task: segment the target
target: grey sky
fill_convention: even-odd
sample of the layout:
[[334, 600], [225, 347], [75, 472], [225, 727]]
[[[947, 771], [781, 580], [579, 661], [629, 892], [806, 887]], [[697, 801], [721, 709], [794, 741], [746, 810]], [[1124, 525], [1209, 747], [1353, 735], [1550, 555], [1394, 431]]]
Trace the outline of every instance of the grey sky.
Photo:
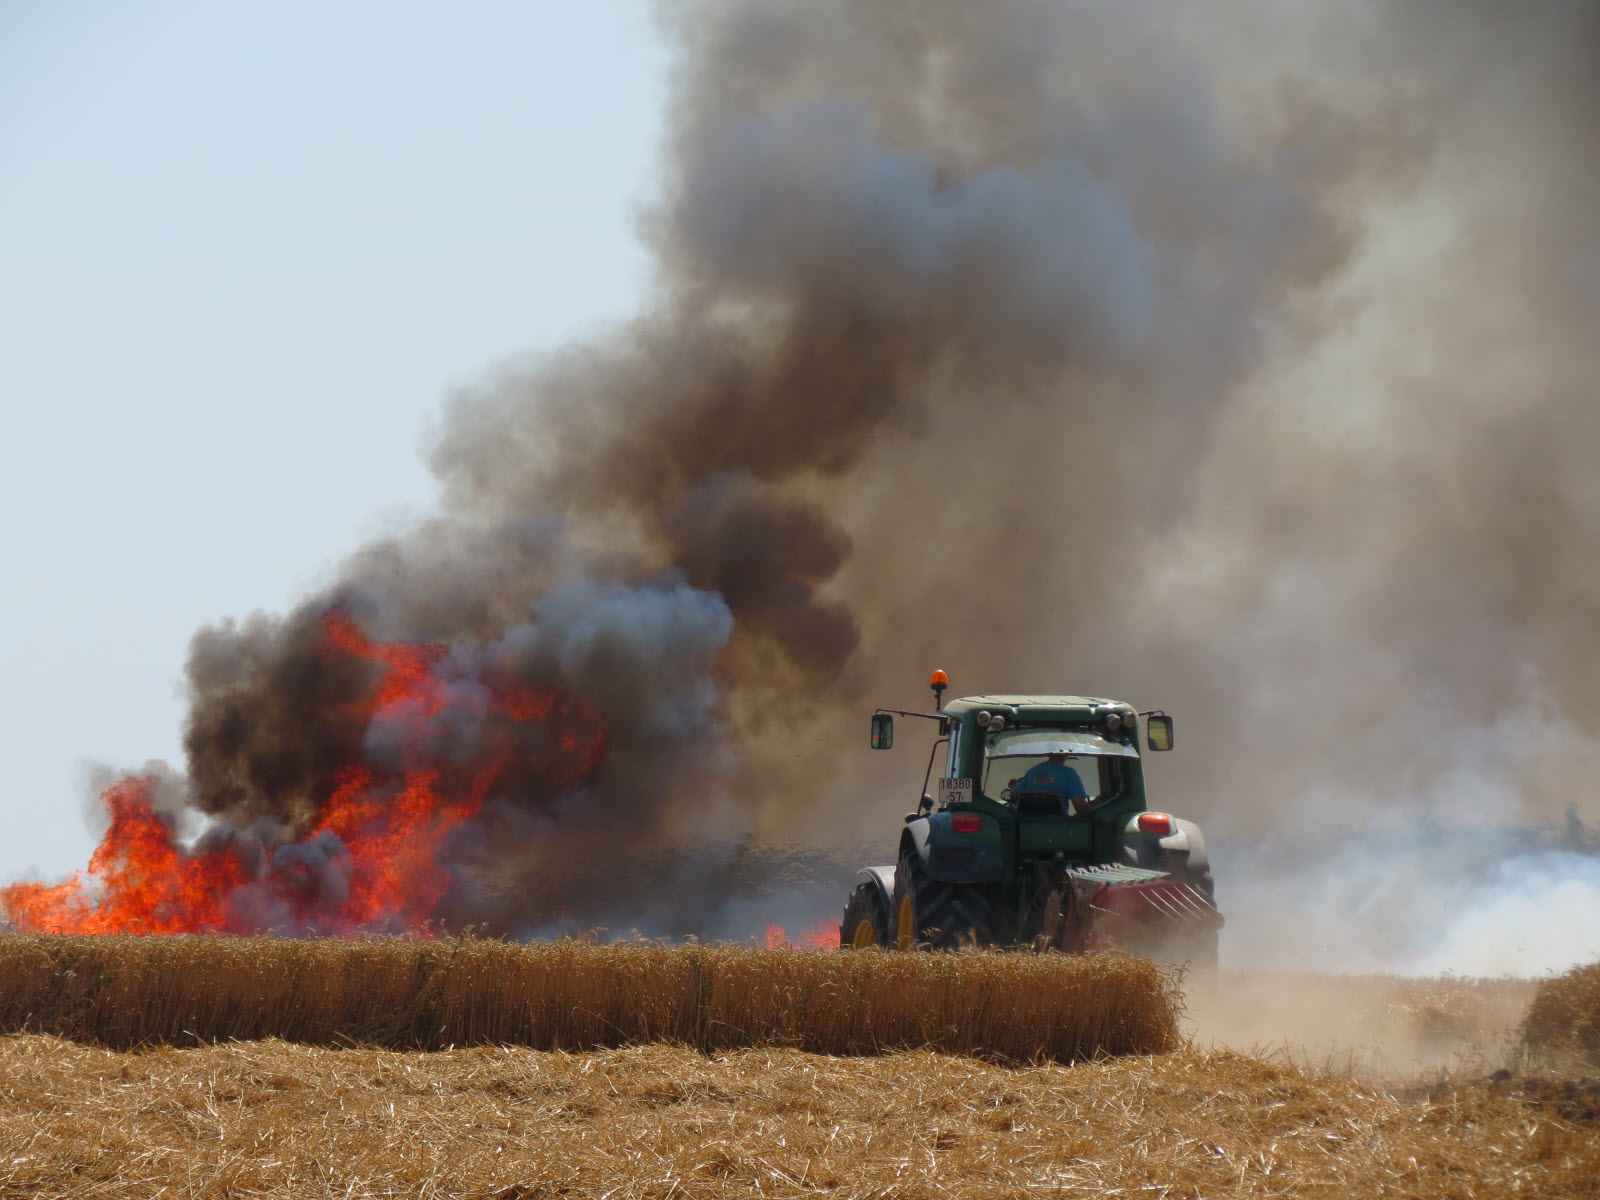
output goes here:
[[482, 0], [464, 7], [395, 0], [237, 5], [184, 0], [0, 0], [0, 540], [7, 569], [0, 604], [5, 786], [0, 791], [0, 880], [37, 869], [52, 877], [82, 865], [93, 843], [83, 804], [88, 764], [135, 766], [152, 757], [180, 761], [181, 671], [188, 638], [201, 622], [289, 605], [362, 537], [431, 504], [432, 488], [416, 448], [438, 399], [509, 355], [549, 346], [629, 313], [649, 276], [634, 217], [652, 192], [666, 64], [645, 0]]

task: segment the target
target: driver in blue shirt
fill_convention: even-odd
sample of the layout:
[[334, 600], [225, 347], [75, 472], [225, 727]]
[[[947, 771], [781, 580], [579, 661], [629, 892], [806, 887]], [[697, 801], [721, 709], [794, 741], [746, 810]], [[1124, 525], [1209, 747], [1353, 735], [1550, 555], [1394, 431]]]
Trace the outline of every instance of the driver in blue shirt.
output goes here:
[[1062, 753], [1050, 753], [1046, 760], [1031, 767], [1012, 788], [1013, 796], [1030, 793], [1056, 796], [1063, 802], [1063, 811], [1068, 811], [1066, 805], [1073, 800], [1083, 801], [1089, 796], [1076, 769], [1066, 765], [1066, 755]]

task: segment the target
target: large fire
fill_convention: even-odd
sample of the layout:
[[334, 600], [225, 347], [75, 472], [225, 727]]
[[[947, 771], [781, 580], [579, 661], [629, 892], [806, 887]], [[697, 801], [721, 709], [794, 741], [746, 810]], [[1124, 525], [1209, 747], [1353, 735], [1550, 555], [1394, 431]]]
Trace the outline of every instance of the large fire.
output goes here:
[[0, 913], [21, 931], [75, 933], [245, 933], [273, 930], [348, 935], [368, 930], [423, 930], [453, 881], [440, 852], [451, 834], [476, 815], [510, 768], [553, 789], [579, 788], [599, 771], [608, 750], [605, 729], [595, 714], [568, 697], [490, 679], [475, 751], [464, 764], [433, 750], [430, 729], [452, 703], [447, 682], [436, 669], [448, 652], [440, 645], [373, 642], [350, 618], [336, 612], [324, 619], [325, 653], [367, 660], [375, 667], [373, 684], [357, 715], [400, 743], [399, 765], [381, 769], [363, 761], [347, 763], [301, 828], [266, 835], [215, 824], [190, 846], [182, 842], [174, 815], [156, 807], [153, 779], [125, 777], [102, 794], [111, 822], [86, 870], [57, 885], [27, 882], [0, 888]]

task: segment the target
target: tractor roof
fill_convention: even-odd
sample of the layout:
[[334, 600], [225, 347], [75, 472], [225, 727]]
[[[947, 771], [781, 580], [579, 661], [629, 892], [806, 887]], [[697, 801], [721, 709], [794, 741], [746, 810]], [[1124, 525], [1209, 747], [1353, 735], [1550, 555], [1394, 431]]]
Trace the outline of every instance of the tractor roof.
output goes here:
[[1024, 695], [1020, 694], [983, 694], [952, 699], [945, 704], [946, 711], [958, 707], [962, 710], [989, 707], [1007, 707], [1012, 708], [1031, 707], [1056, 709], [1060, 708], [1091, 707], [1098, 705], [1116, 705], [1123, 706], [1121, 702], [1103, 698], [1061, 694]]

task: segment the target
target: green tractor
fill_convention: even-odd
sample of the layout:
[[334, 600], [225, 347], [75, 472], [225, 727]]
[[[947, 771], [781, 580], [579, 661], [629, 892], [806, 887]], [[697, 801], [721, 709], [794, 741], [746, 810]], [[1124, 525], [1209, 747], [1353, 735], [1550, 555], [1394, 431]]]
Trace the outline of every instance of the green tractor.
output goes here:
[[893, 746], [895, 716], [928, 719], [937, 726], [918, 809], [905, 817], [895, 865], [865, 868], [845, 908], [840, 934], [842, 947], [951, 950], [963, 947], [1022, 946], [1075, 953], [1113, 947], [1202, 970], [1214, 968], [1221, 925], [1204, 840], [1196, 824], [1147, 807], [1139, 733], [1142, 718], [1147, 749], [1162, 752], [1173, 747], [1173, 719], [1158, 711], [1139, 713], [1123, 702], [1072, 695], [982, 695], [941, 702], [948, 680], [941, 670], [932, 676], [936, 712], [879, 709], [871, 719], [871, 746], [885, 751]]

